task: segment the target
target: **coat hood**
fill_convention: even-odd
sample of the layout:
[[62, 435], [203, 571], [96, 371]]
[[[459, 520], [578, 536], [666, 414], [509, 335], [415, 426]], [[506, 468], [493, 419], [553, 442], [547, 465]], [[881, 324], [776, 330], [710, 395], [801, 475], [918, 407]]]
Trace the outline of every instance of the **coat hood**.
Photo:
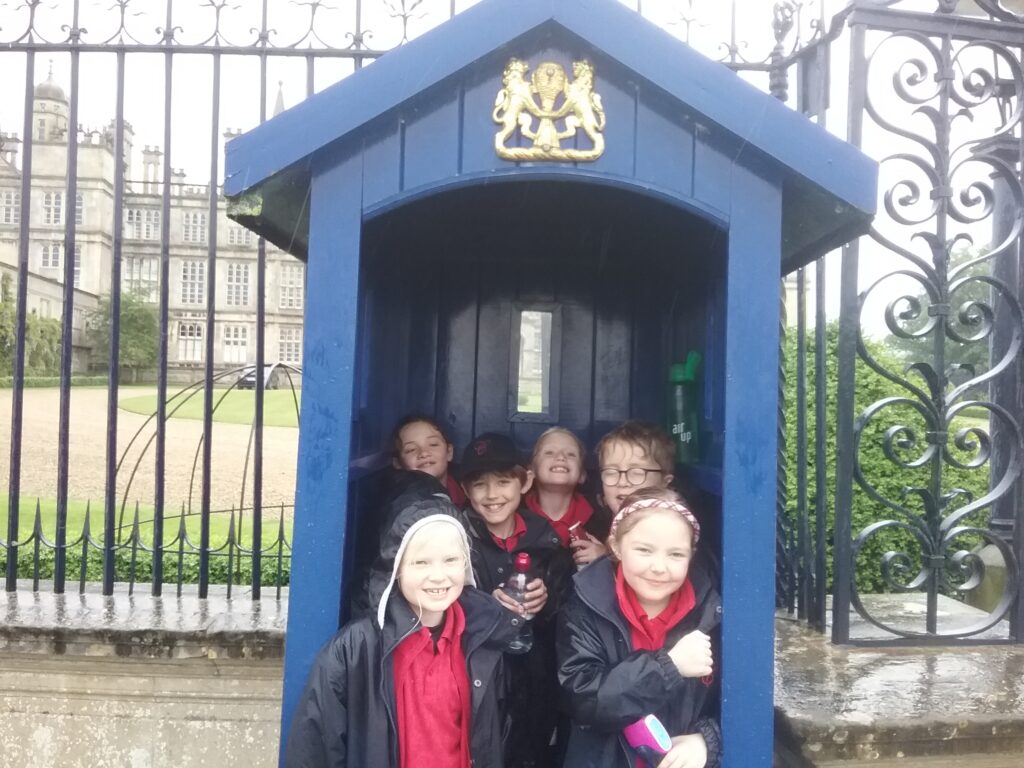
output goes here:
[[434, 498], [451, 500], [447, 490], [438, 479], [427, 473], [418, 470], [390, 469], [386, 480], [387, 486], [381, 500], [380, 528], [382, 536], [392, 525], [397, 515], [414, 502]]
[[468, 538], [459, 518], [459, 511], [444, 493], [424, 499], [409, 501], [407, 496], [399, 495], [406, 504], [397, 510], [386, 510], [391, 523], [382, 533], [379, 553], [370, 573], [368, 587], [370, 603], [374, 608], [378, 626], [383, 628], [389, 599], [394, 591], [399, 563], [408, 544], [414, 534], [429, 523], [438, 522], [451, 525], [458, 531], [466, 550], [466, 585], [476, 586], [468, 556], [470, 551]]

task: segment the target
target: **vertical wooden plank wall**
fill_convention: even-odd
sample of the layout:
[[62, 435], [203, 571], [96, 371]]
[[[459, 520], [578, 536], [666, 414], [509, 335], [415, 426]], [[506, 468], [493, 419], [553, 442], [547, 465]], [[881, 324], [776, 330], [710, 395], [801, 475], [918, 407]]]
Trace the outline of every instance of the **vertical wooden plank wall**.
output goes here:
[[282, 710], [282, 734], [286, 734], [297, 702], [318, 648], [338, 629], [343, 575], [353, 393], [355, 373], [361, 219], [361, 155], [328, 166], [313, 182], [309, 270], [308, 275], [303, 366], [302, 429], [300, 433], [293, 547], [290, 592], [303, 598], [289, 601]]
[[781, 231], [781, 186], [744, 170], [743, 180], [733, 179], [730, 198], [731, 221], [727, 273], [725, 345], [723, 493], [723, 528], [722, 723], [726, 768], [769, 768], [772, 763], [773, 731], [773, 697], [776, 423], [774, 416], [777, 398], [778, 314], [777, 284], [780, 267]]

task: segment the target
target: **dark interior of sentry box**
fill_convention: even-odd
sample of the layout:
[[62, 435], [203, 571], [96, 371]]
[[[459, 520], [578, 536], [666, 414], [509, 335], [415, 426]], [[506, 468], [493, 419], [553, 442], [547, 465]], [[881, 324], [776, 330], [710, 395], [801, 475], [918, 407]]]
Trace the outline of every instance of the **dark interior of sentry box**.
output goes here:
[[[377, 468], [386, 463], [387, 440], [397, 419], [411, 412], [433, 415], [456, 444], [456, 458], [473, 435], [489, 430], [511, 433], [521, 450], [528, 453], [538, 435], [554, 423], [572, 430], [592, 449], [603, 433], [630, 417], [664, 424], [669, 366], [696, 349], [704, 358], [698, 377], [701, 461], [679, 469], [677, 483], [702, 510], [712, 550], [718, 550], [722, 413], [725, 235], [698, 215], [642, 195], [595, 184], [543, 180], [468, 187], [430, 196], [376, 216], [364, 224], [361, 259], [361, 297], [353, 438], [353, 509], [365, 516]], [[557, 310], [555, 380], [549, 417], [523, 416], [515, 410], [515, 356], [510, 354], [519, 310]]]

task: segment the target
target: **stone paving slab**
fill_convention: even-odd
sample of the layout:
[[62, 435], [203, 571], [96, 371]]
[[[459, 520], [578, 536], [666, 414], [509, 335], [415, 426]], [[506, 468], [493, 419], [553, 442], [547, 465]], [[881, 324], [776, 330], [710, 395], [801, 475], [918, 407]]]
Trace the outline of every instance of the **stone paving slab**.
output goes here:
[[1011, 645], [924, 647], [858, 647], [833, 645], [828, 638], [795, 621], [781, 618], [776, 621], [775, 691], [777, 739], [793, 759], [779, 761], [779, 765], [822, 766], [845, 760], [882, 760], [934, 756], [972, 755], [999, 753], [1017, 754], [1016, 766], [1024, 765], [1024, 647]]
[[178, 598], [173, 588], [161, 598], [146, 594], [128, 595], [125, 585], [117, 585], [114, 596], [104, 596], [92, 590], [57, 595], [50, 592], [5, 592], [0, 608], [4, 613], [0, 625], [0, 652], [106, 655], [181, 658], [198, 656], [237, 658], [278, 658], [282, 655], [287, 617], [287, 589], [278, 600], [273, 589], [265, 590], [266, 597], [254, 601], [246, 588], [233, 589], [229, 600], [223, 587], [211, 588], [207, 599], [200, 599], [193, 589]]
[[[871, 762], [872, 768], [966, 768], [1020, 768], [1024, 762], [1024, 755], [1019, 752], [987, 755], [972, 755], [968, 763], [963, 756], [944, 757], [934, 756], [919, 758], [898, 758], [891, 760], [876, 760]], [[849, 761], [830, 762], [818, 763], [817, 768], [849, 768]]]

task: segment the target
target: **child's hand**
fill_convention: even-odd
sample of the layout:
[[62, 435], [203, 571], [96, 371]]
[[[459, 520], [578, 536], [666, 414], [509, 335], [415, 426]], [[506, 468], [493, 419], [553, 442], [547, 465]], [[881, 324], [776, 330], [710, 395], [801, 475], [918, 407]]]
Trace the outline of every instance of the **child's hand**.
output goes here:
[[657, 768], [704, 768], [707, 761], [707, 747], [703, 737], [700, 733], [672, 737], [672, 747], [659, 764]]
[[702, 677], [712, 674], [713, 668], [713, 661], [710, 637], [704, 633], [699, 631], [693, 631], [681, 637], [667, 653], [682, 676], [687, 678]]
[[548, 594], [546, 586], [541, 578], [536, 578], [527, 584], [525, 608], [528, 614], [535, 615], [541, 611], [546, 604], [548, 598]]
[[493, 591], [493, 595], [502, 606], [516, 615], [524, 615], [524, 607], [506, 594], [501, 588], [498, 588]]
[[582, 567], [607, 554], [607, 549], [603, 544], [588, 533], [585, 539], [580, 540], [572, 544], [572, 554], [574, 561], [578, 567]]
[[547, 601], [548, 595], [546, 586], [542, 580], [538, 578], [528, 582], [525, 597], [525, 603], [521, 604], [515, 601], [500, 588], [495, 589], [492, 594], [505, 608], [518, 615], [534, 615], [542, 610]]

